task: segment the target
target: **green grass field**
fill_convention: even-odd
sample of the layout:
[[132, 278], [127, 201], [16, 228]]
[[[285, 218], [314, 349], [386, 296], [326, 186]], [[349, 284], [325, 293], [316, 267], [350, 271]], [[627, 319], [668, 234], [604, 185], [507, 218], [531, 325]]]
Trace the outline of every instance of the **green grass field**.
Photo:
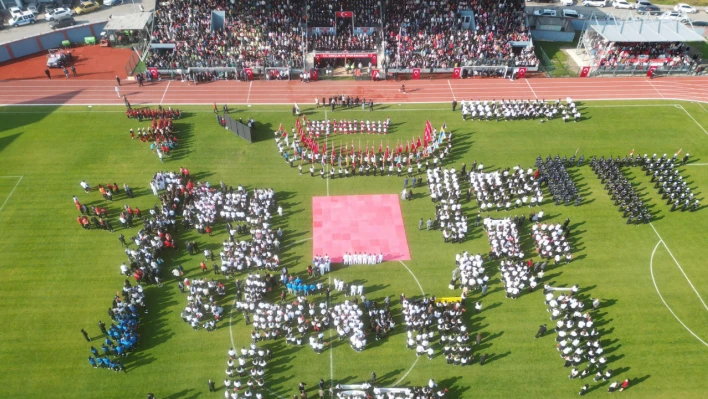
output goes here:
[[[125, 203], [145, 209], [157, 203], [148, 186], [154, 172], [188, 167], [197, 180], [275, 189], [285, 210], [284, 220], [274, 220], [285, 232], [283, 263], [303, 275], [312, 255], [312, 196], [397, 193], [402, 189], [402, 177], [360, 177], [329, 181], [299, 175], [278, 156], [271, 134], [281, 122], [288, 130], [295, 123], [288, 107], [239, 108], [232, 116], [255, 119], [260, 125], [253, 145], [218, 127], [209, 107], [186, 107], [184, 118], [176, 122], [183, 146], [162, 165], [145, 144], [129, 138], [128, 130], [141, 125], [124, 117], [123, 109], [107, 107], [0, 107], [0, 241], [3, 247], [0, 268], [0, 351], [2, 398], [144, 398], [148, 391], [161, 398], [223, 397], [223, 391], [209, 395], [206, 381], [213, 378], [221, 388], [229, 347], [248, 345], [250, 331], [237, 311], [214, 332], [194, 331], [179, 318], [186, 301], [171, 278], [162, 288], [146, 288], [149, 312], [142, 321], [140, 349], [126, 360], [127, 374], [94, 369], [88, 365], [89, 345], [80, 334], [81, 327], [98, 338], [97, 321], [108, 321], [107, 308], [123, 282], [118, 267], [125, 258], [117, 237], [120, 232], [129, 238], [135, 231], [85, 231], [77, 226], [72, 194], [87, 204], [105, 204], [114, 217]], [[672, 214], [640, 170], [629, 172], [656, 216], [652, 225], [627, 225], [588, 166], [569, 169], [586, 200], [584, 205], [567, 207], [544, 203], [547, 220], [571, 220], [575, 261], [547, 271], [546, 281], [559, 286], [581, 285], [585, 296], [602, 298], [605, 304], [597, 316], [611, 367], [619, 372], [615, 379], [633, 378], [637, 384], [621, 395], [628, 397], [702, 398], [708, 390], [708, 380], [701, 377], [708, 366], [708, 348], [677, 321], [659, 297], [655, 285], [674, 314], [703, 341], [708, 340], [708, 310], [690, 286], [687, 277], [703, 299], [708, 295], [708, 278], [703, 261], [708, 241], [708, 210]], [[319, 356], [308, 347], [293, 348], [280, 341], [268, 343], [275, 353], [266, 378], [272, 398], [291, 398], [301, 380], [308, 383], [310, 397], [320, 378], [353, 383], [365, 380], [375, 370], [382, 384], [423, 385], [431, 377], [450, 389], [449, 398], [495, 397], [508, 398], [523, 394], [530, 398], [571, 397], [587, 382], [593, 386], [592, 397], [605, 396], [608, 383], [569, 380], [552, 335], [533, 339], [539, 325], [549, 322], [541, 292], [527, 293], [515, 301], [504, 298], [496, 262], [488, 266], [493, 278], [480, 315], [466, 315], [470, 329], [485, 334], [480, 352], [489, 354], [489, 363], [462, 368], [445, 365], [444, 356], [417, 359], [414, 352], [406, 349], [398, 295], [421, 296], [414, 274], [425, 292], [440, 297], [459, 295], [447, 288], [456, 252], [487, 253], [489, 244], [481, 228], [474, 228], [465, 244], [443, 244], [440, 231], [418, 232], [417, 220], [435, 215], [425, 187], [415, 191], [415, 199], [401, 204], [412, 260], [402, 263], [388, 262], [378, 266], [336, 267], [329, 277], [365, 283], [370, 300], [392, 295], [398, 326], [394, 334], [358, 353], [339, 341]], [[421, 136], [426, 118], [437, 128], [445, 121], [454, 135], [453, 156], [446, 166], [482, 161], [488, 171], [518, 165], [529, 167], [539, 155], [626, 155], [633, 149], [640, 154], [689, 152], [695, 165], [708, 162], [708, 110], [698, 103], [654, 102], [593, 102], [580, 105], [585, 119], [580, 123], [522, 121], [465, 123], [444, 104], [384, 105], [372, 114], [356, 110], [337, 112], [329, 118], [391, 118], [393, 126], [384, 142]], [[129, 183], [137, 195], [129, 202], [122, 193], [109, 205], [95, 192], [84, 194], [78, 184], [83, 178], [92, 183]], [[679, 169], [700, 199], [708, 187], [708, 166], [689, 166]], [[221, 223], [211, 238], [191, 232], [177, 234], [178, 241], [195, 240], [218, 253], [226, 234]], [[200, 256], [190, 257], [184, 249], [170, 256], [167, 267], [182, 263], [189, 277], [199, 277]], [[222, 303], [229, 312], [234, 293], [231, 285]], [[311, 120], [324, 118], [324, 110], [305, 110]], [[477, 213], [475, 202], [464, 204], [468, 216]], [[529, 213], [530, 209], [519, 209], [512, 214]]]

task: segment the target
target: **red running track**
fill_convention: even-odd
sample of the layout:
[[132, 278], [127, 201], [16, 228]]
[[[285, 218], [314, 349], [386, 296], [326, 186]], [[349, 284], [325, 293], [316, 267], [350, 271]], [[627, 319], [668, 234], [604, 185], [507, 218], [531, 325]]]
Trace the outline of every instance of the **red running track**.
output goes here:
[[[264, 104], [314, 104], [315, 97], [328, 97], [342, 94], [370, 99], [377, 103], [447, 103], [453, 100], [532, 99], [536, 98], [549, 100], [571, 96], [575, 100], [659, 100], [663, 99], [708, 102], [708, 77], [667, 77], [654, 79], [638, 78], [535, 78], [511, 81], [504, 79], [428, 80], [406, 80], [406, 95], [400, 91], [401, 82], [341, 81], [323, 81], [307, 83], [296, 81], [258, 81], [248, 82], [222, 81], [197, 85], [179, 81], [164, 81], [139, 87], [136, 82], [124, 82], [120, 89], [121, 95], [126, 95], [132, 105], [163, 104]], [[115, 93], [115, 81], [108, 80], [54, 79], [50, 80], [26, 80], [0, 81], [0, 105], [122, 105], [124, 100]]]

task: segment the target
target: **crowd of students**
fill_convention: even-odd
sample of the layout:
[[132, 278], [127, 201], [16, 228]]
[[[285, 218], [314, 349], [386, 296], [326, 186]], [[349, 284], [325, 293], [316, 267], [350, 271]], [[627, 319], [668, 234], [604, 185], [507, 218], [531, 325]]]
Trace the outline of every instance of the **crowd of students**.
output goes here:
[[[547, 307], [547, 311], [551, 314], [550, 320], [555, 322], [556, 348], [566, 368], [571, 368], [569, 379], [582, 379], [594, 375], [593, 381], [597, 382], [601, 380], [608, 381], [613, 377], [614, 373], [609, 366], [605, 351], [601, 343], [601, 335], [595, 324], [594, 311], [600, 307], [600, 301], [595, 299], [590, 307], [586, 305], [583, 300], [578, 297], [579, 287], [575, 285], [569, 289], [565, 288], [544, 287], [545, 302]], [[621, 384], [616, 381], [610, 384], [608, 388], [609, 392], [628, 389], [631, 380], [625, 379]], [[538, 338], [545, 335], [546, 327], [542, 325], [536, 337]], [[589, 384], [585, 384], [581, 389], [580, 394], [584, 395], [589, 389]]]
[[[246, 398], [253, 399], [262, 399], [266, 397], [267, 389], [265, 382], [265, 377], [267, 364], [272, 358], [272, 352], [268, 349], [264, 349], [252, 343], [248, 349], [242, 348], [240, 354], [233, 348], [229, 349], [228, 354], [227, 367], [225, 371], [224, 389], [224, 399], [231, 399]], [[210, 389], [213, 389], [213, 384], [210, 380]], [[245, 379], [245, 384], [241, 381]]]
[[[477, 63], [497, 65], [512, 62], [520, 66], [536, 66], [538, 61], [531, 50], [516, 57], [510, 43], [516, 41], [524, 42], [530, 39], [529, 27], [525, 23], [524, 2], [519, 0], [501, 3], [490, 0], [457, 2], [452, 0], [445, 0], [438, 2], [387, 2], [385, 33], [391, 60], [390, 66], [404, 68], [449, 68]], [[460, 10], [472, 10], [474, 14], [474, 29], [463, 29]]]
[[436, 216], [435, 225], [441, 229], [444, 242], [460, 243], [464, 241], [468, 231], [467, 216], [462, 212], [460, 180], [458, 182], [458, 175], [455, 169], [439, 168], [436, 168], [427, 170], [427, 180], [431, 198], [436, 207]]
[[475, 195], [481, 211], [504, 210], [509, 210], [513, 207], [527, 206], [535, 206], [543, 202], [543, 193], [535, 172], [530, 168], [526, 170], [518, 165], [512, 169], [508, 168], [501, 171], [486, 173], [480, 170], [470, 170], [469, 177], [470, 184]]
[[[434, 359], [435, 353], [434, 345], [436, 330], [439, 337], [439, 346], [449, 365], [471, 365], [474, 361], [474, 356], [472, 352], [472, 344], [476, 342], [470, 339], [470, 333], [462, 318], [465, 311], [462, 302], [450, 302], [439, 301], [434, 297], [426, 297], [420, 300], [409, 300], [402, 295], [401, 305], [407, 332], [406, 347], [416, 351], [417, 356], [426, 356], [430, 359]], [[481, 341], [481, 334], [478, 334], [476, 341], [477, 346]], [[480, 358], [480, 364], [484, 363], [484, 359]]]
[[[134, 286], [126, 279], [120, 292], [114, 296], [111, 306], [108, 310], [108, 314], [112, 321], [108, 329], [102, 321], [98, 323], [102, 333], [106, 337], [101, 346], [101, 352], [92, 345], [90, 349], [91, 354], [88, 358], [89, 364], [95, 368], [101, 368], [116, 371], [125, 371], [122, 361], [138, 347], [139, 338], [140, 312], [147, 313], [143, 288], [140, 284]], [[92, 341], [88, 337], [84, 331], [87, 340]]]
[[[302, 36], [304, 0], [272, 0], [262, 3], [219, 0], [213, 2], [195, 5], [185, 0], [158, 3], [156, 11], [154, 27], [150, 37], [153, 43], [175, 43], [175, 50], [152, 51], [146, 61], [147, 65], [165, 69], [186, 69], [190, 67], [224, 67], [251, 68], [256, 66], [301, 68], [303, 64], [303, 49]], [[213, 10], [223, 10], [226, 14], [223, 30], [211, 29]]]
[[566, 164], [570, 165], [574, 164], [575, 157], [574, 155], [568, 163], [565, 156], [563, 162], [557, 154], [552, 160], [550, 155], [544, 160], [539, 155], [536, 160], [536, 166], [539, 172], [539, 180], [541, 184], [545, 182], [557, 206], [563, 203], [567, 205], [574, 202], [578, 206], [582, 200], [574, 181], [568, 172], [565, 166]]
[[[219, 67], [250, 68], [260, 66], [302, 68], [304, 50], [335, 51], [357, 51], [378, 49], [380, 38], [377, 32], [370, 35], [355, 33], [354, 27], [382, 28], [392, 67], [445, 68], [473, 64], [514, 64], [520, 66], [532, 66], [539, 63], [531, 49], [513, 49], [510, 43], [529, 41], [529, 29], [525, 22], [524, 2], [517, 0], [500, 4], [488, 0], [474, 2], [466, 0], [461, 3], [448, 0], [437, 2], [389, 2], [384, 6], [377, 0], [350, 0], [343, 3], [329, 0], [270, 0], [262, 3], [232, 2], [223, 0], [195, 6], [185, 0], [159, 3], [156, 10], [154, 27], [151, 33], [151, 42], [175, 45], [174, 49], [153, 50], [147, 60], [147, 65], [165, 69], [186, 69], [190, 67], [214, 68]], [[224, 11], [226, 15], [223, 29], [211, 29], [213, 9]], [[474, 14], [474, 26], [463, 30], [461, 10], [472, 10]], [[304, 32], [306, 28], [335, 28], [335, 32]], [[338, 11], [352, 11], [352, 16], [336, 17]]]

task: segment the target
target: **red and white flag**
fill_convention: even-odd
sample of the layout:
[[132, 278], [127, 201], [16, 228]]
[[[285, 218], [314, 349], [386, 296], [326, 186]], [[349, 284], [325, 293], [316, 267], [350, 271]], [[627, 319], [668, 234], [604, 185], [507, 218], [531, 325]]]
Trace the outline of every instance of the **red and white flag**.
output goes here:
[[527, 68], [525, 67], [520, 67], [522, 68], [518, 68], [517, 73], [517, 78], [521, 79], [525, 78], [526, 72], [527, 72]]
[[453, 69], [453, 76], [452, 74], [453, 79], [460, 79], [461, 77], [461, 68], [459, 67], [457, 67]]
[[248, 80], [252, 80], [253, 76], [253, 72], [252, 68], [244, 68], [244, 72], [247, 76]]
[[420, 79], [421, 71], [421, 69], [419, 68], [413, 68], [412, 73], [412, 79]]
[[580, 77], [588, 77], [591, 69], [589, 66], [583, 66], [580, 73]]

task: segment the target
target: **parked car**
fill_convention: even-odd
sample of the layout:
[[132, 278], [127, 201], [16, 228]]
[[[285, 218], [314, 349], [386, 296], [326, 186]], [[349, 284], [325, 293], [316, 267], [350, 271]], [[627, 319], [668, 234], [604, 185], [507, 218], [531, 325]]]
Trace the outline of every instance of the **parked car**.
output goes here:
[[77, 15], [85, 14], [99, 9], [101, 7], [100, 6], [97, 2], [93, 1], [84, 1], [77, 7], [74, 10]]
[[52, 68], [61, 68], [70, 64], [71, 59], [71, 55], [59, 50], [55, 49], [50, 49], [48, 52], [48, 56], [47, 67]]
[[77, 23], [76, 22], [73, 17], [69, 16], [68, 17], [62, 18], [51, 22], [49, 26], [52, 30], [59, 29], [75, 25]]
[[45, 20], [50, 21], [73, 15], [72, 14], [72, 10], [71, 10], [67, 8], [56, 8], [45, 13]]
[[10, 7], [9, 9], [11, 16], [11, 18], [15, 18], [13, 17], [21, 15], [23, 14], [23, 11], [18, 7]]
[[562, 12], [562, 16], [567, 18], [584, 19], [584, 15], [580, 14], [576, 11], [573, 9], [563, 9]]
[[633, 7], [634, 6], [627, 1], [625, 0], [614, 0], [612, 4], [613, 7], [617, 9], [632, 9]]
[[653, 15], [661, 15], [663, 12], [659, 7], [654, 5], [649, 5], [651, 6], [642, 6], [638, 8], [637, 9], [637, 13], [642, 15], [646, 14]]
[[32, 12], [35, 16], [39, 15], [39, 11], [38, 6], [34, 4], [31, 4], [27, 6], [27, 11], [28, 11]]
[[708, 21], [692, 21], [692, 25], [695, 27], [708, 27]]
[[103, 3], [103, 5], [107, 6], [111, 6], [116, 5], [123, 4], [123, 0], [104, 0]]
[[9, 25], [13, 27], [17, 26], [21, 26], [30, 24], [34, 24], [36, 21], [34, 14], [28, 11], [21, 13], [21, 15], [17, 15], [13, 16], [11, 20], [9, 21]]
[[689, 13], [698, 13], [697, 9], [687, 4], [683, 3], [679, 3], [674, 7], [674, 11], [677, 11], [688, 14]]
[[540, 16], [555, 17], [556, 15], [556, 11], [553, 9], [540, 9], [542, 10], [537, 10], [532, 13], [536, 16]]
[[583, 6], [588, 7], [592, 6], [595, 7], [606, 7], [606, 1], [604, 0], [583, 0]]
[[688, 18], [682, 13], [678, 11], [667, 11], [659, 16], [659, 19], [666, 20], [671, 20], [684, 22], [688, 20]]
[[574, 0], [561, 0], [561, 4], [564, 6], [572, 6], [574, 4]]
[[653, 4], [648, 0], [636, 0], [636, 3], [634, 4], [634, 8], [637, 9], [641, 7], [643, 7], [652, 6]]

